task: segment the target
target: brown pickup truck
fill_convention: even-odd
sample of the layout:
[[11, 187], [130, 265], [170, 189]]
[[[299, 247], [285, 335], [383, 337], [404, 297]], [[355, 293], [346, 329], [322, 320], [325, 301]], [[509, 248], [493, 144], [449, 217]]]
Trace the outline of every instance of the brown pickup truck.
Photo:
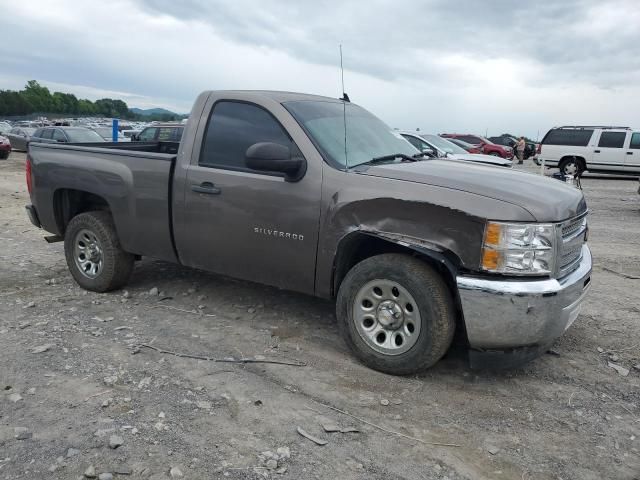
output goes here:
[[456, 330], [469, 348], [472, 364], [508, 365], [535, 357], [574, 322], [590, 282], [591, 256], [587, 244], [586, 202], [580, 191], [556, 181], [525, 173], [455, 160], [428, 158], [368, 111], [347, 101], [295, 93], [252, 91], [209, 91], [198, 96], [179, 144], [164, 142], [88, 145], [31, 144], [27, 160], [27, 181], [32, 203], [26, 207], [32, 223], [53, 234], [48, 241], [64, 240], [67, 264], [75, 280], [85, 289], [101, 292], [120, 288], [130, 280], [136, 259], [147, 256], [335, 300], [338, 327], [356, 356], [371, 368], [395, 374], [409, 374], [432, 366], [448, 351]]

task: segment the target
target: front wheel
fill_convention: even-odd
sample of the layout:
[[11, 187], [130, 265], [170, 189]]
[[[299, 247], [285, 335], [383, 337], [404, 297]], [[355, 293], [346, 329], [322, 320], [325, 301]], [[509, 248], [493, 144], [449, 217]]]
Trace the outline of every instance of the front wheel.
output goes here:
[[502, 156], [499, 153], [494, 151], [495, 152], [490, 152], [489, 155], [498, 157]]
[[441, 276], [427, 264], [415, 258], [401, 254], [384, 254], [365, 259], [350, 270], [340, 286], [336, 305], [338, 322], [343, 337], [358, 359], [371, 368], [387, 373], [401, 375], [416, 373], [432, 366], [445, 354], [451, 344], [455, 328], [455, 318], [450, 291]]
[[80, 214], [74, 217], [69, 223], [66, 230], [64, 244], [66, 261], [71, 274], [79, 285], [84, 289], [99, 292], [111, 291], [122, 287], [128, 282], [134, 267], [134, 255], [126, 252], [121, 248], [114, 224], [110, 214], [103, 211], [95, 211]]

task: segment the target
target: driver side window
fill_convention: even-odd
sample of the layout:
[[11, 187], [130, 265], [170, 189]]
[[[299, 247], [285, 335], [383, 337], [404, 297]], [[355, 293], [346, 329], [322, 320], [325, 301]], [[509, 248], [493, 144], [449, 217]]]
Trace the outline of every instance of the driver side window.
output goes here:
[[230, 101], [219, 101], [214, 107], [207, 125], [199, 162], [200, 166], [223, 168], [238, 170], [248, 170], [245, 160], [245, 155], [248, 148], [256, 143], [263, 142], [271, 142], [288, 147], [294, 152], [295, 145], [278, 121], [268, 112], [262, 108], [249, 103]]

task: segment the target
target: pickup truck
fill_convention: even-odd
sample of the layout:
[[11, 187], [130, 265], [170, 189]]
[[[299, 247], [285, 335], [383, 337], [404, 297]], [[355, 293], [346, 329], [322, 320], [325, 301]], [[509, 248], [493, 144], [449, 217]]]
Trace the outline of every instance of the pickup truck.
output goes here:
[[294, 93], [255, 91], [207, 91], [197, 98], [179, 144], [149, 142], [91, 145], [30, 143], [25, 173], [32, 203], [25, 208], [33, 224], [51, 233], [48, 241], [64, 241], [65, 261], [79, 286], [99, 293], [120, 288], [130, 280], [136, 259], [146, 256], [334, 300], [339, 331], [358, 359], [369, 367], [393, 374], [409, 374], [431, 367], [449, 350], [455, 331], [469, 348], [471, 365], [513, 365], [536, 357], [576, 319], [591, 279], [592, 259], [587, 243], [587, 206], [581, 191], [542, 176], [455, 160], [428, 158], [368, 111], [346, 100]]

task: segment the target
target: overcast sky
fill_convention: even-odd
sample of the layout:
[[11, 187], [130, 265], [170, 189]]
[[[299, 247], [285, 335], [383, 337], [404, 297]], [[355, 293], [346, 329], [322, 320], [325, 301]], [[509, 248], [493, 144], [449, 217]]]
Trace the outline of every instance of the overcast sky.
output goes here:
[[0, 47], [0, 89], [20, 89], [28, 79], [36, 79], [50, 88], [92, 99], [104, 97], [121, 98], [132, 107], [162, 106], [178, 112], [188, 112], [196, 94], [205, 89], [267, 89], [300, 91], [336, 97], [341, 95], [338, 44], [343, 43], [346, 89], [352, 100], [378, 115], [393, 127], [438, 133], [452, 131], [497, 135], [506, 131], [533, 137], [556, 124], [620, 124], [640, 127], [640, 54], [640, 0], [488, 0], [342, 1], [228, 0], [189, 0], [29, 1], [0, 0], [3, 23]]

